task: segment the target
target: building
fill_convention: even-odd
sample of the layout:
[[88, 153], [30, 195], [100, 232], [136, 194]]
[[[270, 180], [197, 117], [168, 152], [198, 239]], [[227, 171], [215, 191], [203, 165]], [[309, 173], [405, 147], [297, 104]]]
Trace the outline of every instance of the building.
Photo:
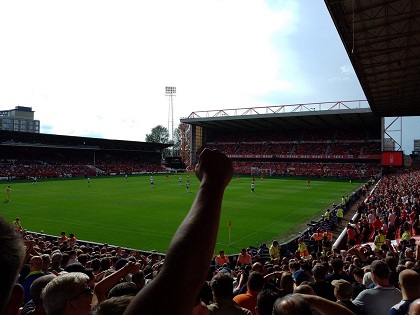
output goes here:
[[40, 133], [40, 121], [34, 119], [34, 112], [31, 107], [17, 106], [16, 105], [15, 109], [9, 110], [0, 110], [0, 130], [16, 131], [23, 132], [36, 133]]
[[383, 147], [383, 151], [395, 151], [396, 145], [395, 140], [391, 138], [384, 138]]
[[413, 164], [412, 165], [412, 169], [416, 169], [420, 170], [420, 140], [414, 140], [414, 149], [411, 155], [410, 156], [412, 160]]
[[417, 154], [420, 154], [420, 140], [414, 140], [414, 152], [417, 152]]

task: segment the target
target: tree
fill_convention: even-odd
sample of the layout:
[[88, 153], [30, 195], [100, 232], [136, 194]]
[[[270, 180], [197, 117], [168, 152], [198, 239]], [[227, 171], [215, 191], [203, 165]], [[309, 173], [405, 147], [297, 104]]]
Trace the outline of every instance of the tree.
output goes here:
[[151, 129], [151, 134], [146, 134], [146, 138], [145, 140], [146, 142], [159, 143], [169, 143], [169, 133], [168, 129], [162, 126], [163, 125], [159, 125]]

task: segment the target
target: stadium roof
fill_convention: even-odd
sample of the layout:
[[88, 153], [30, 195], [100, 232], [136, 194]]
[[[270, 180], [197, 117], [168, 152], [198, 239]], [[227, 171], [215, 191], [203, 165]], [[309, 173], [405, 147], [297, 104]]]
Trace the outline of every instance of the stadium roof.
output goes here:
[[94, 138], [69, 136], [34, 133], [0, 130], [0, 146], [18, 146], [43, 147], [69, 149], [94, 150], [120, 150], [131, 151], [154, 152], [159, 152], [168, 147], [173, 146], [170, 144], [166, 144], [118, 140], [114, 140]]
[[325, 2], [369, 103], [374, 114], [383, 117], [408, 116], [420, 116], [420, 0], [325, 0]]
[[[342, 127], [344, 128], [362, 126], [366, 128], [367, 126], [376, 128], [380, 127], [381, 122], [381, 118], [373, 114], [369, 108], [366, 101], [348, 101], [346, 102], [334, 102], [301, 104], [261, 107], [230, 109], [207, 111], [200, 111], [191, 113], [188, 118], [182, 118], [181, 122], [209, 129], [256, 130], [277, 130], [308, 129], [317, 129], [333, 127]], [[356, 104], [358, 108], [350, 108], [355, 106]]]

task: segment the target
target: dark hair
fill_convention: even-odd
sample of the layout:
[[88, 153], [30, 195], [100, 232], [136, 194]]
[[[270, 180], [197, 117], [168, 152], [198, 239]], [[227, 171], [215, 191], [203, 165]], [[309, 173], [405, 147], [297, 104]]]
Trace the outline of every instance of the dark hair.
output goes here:
[[333, 259], [331, 262], [331, 266], [335, 273], [336, 272], [342, 270], [342, 269], [344, 265], [344, 263], [342, 259]]
[[123, 283], [116, 284], [109, 292], [107, 297], [108, 299], [114, 297], [122, 296], [127, 295], [131, 295], [133, 296], [137, 294], [138, 290], [136, 284], [132, 282], [121, 282]]
[[210, 285], [212, 290], [215, 297], [224, 297], [231, 298], [233, 295], [233, 279], [231, 275], [229, 273], [225, 272], [218, 272], [213, 278], [211, 281]]
[[260, 272], [254, 271], [252, 272], [251, 272], [248, 278], [247, 283], [248, 286], [251, 291], [261, 291], [264, 287], [265, 281], [264, 277]]
[[275, 302], [279, 296], [278, 294], [270, 290], [262, 290], [258, 295], [257, 299], [257, 303], [258, 313], [261, 315], [271, 315], [273, 310], [273, 306]]
[[313, 267], [312, 272], [315, 279], [324, 279], [326, 275], [327, 271], [327, 270], [324, 265], [320, 264], [317, 264]]

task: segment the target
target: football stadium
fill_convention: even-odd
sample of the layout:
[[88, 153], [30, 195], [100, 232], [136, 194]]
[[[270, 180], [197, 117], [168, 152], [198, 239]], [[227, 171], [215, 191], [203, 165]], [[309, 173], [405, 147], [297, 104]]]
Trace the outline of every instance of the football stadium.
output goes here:
[[[413, 273], [401, 274], [414, 279], [419, 278], [420, 232], [420, 172], [417, 165], [405, 166], [401, 147], [388, 148], [384, 142], [387, 135], [386, 117], [419, 116], [420, 87], [419, 6], [415, 1], [401, 1], [398, 6], [391, 1], [329, 1], [325, 2], [364, 91], [367, 99], [211, 110], [186, 113], [181, 120], [182, 143], [176, 151], [171, 143], [143, 142], [57, 135], [15, 130], [19, 119], [35, 128], [32, 109], [19, 106], [14, 110], [0, 112], [0, 190], [6, 193], [4, 201], [0, 204], [2, 239], [8, 239], [13, 246], [0, 245], [1, 254], [16, 259], [11, 265], [9, 283], [14, 284], [18, 275], [22, 291], [17, 307], [21, 311], [40, 300], [49, 312], [58, 303], [49, 301], [49, 290], [59, 289], [60, 281], [75, 272], [83, 273], [79, 295], [62, 297], [67, 311], [72, 307], [74, 312], [61, 314], [86, 314], [70, 301], [85, 299], [89, 307], [106, 303], [118, 296], [135, 296], [141, 289], [150, 300], [156, 302], [150, 292], [165, 281], [176, 281], [185, 293], [186, 302], [171, 301], [154, 309], [139, 298], [125, 314], [135, 314], [137, 305], [145, 305], [151, 314], [163, 314], [164, 307], [172, 307], [177, 314], [191, 314], [191, 308], [204, 307], [208, 315], [222, 299], [220, 286], [227, 276], [235, 308], [245, 308], [243, 314], [254, 314], [258, 295], [270, 291], [260, 308], [268, 307], [268, 314], [276, 314], [274, 301], [297, 292], [310, 294], [302, 301], [320, 313], [369, 314], [370, 304], [381, 305], [378, 314], [385, 314], [402, 299], [397, 270], [413, 269]], [[388, 287], [399, 291], [387, 301], [366, 302], [361, 297], [372, 282], [374, 287]], [[334, 303], [345, 299], [335, 292], [348, 283], [351, 290], [346, 298], [352, 306]], [[36, 279], [48, 274], [52, 277], [41, 288], [33, 292]], [[295, 291], [304, 280], [311, 291]], [[319, 295], [322, 306], [311, 300], [310, 295]], [[16, 284], [10, 300], [20, 296]], [[363, 279], [368, 271], [373, 280], [366, 284]], [[245, 301], [245, 294], [253, 295], [253, 303]], [[90, 288], [94, 294], [95, 304], [87, 293]], [[6, 307], [10, 294], [0, 300]], [[351, 288], [351, 283], [360, 285], [357, 292]], [[23, 112], [25, 119], [11, 116]], [[65, 287], [71, 292], [75, 281]], [[205, 260], [211, 250], [211, 261]], [[354, 53], [355, 40], [359, 51]]]
[[[320, 110], [307, 110], [311, 105], [292, 105], [268, 109], [277, 113], [246, 115], [224, 116], [196, 112], [182, 122], [189, 125], [191, 144], [190, 155], [181, 169], [174, 169], [175, 158], [162, 164], [162, 150], [170, 146], [166, 144], [123, 141], [5, 131], [1, 132], [3, 152], [2, 174], [4, 191], [12, 183], [12, 200], [3, 211], [10, 221], [18, 215], [27, 230], [58, 236], [61, 231], [67, 231], [77, 235], [79, 240], [90, 241], [139, 250], [165, 252], [173, 234], [191, 204], [198, 185], [193, 170], [203, 148], [217, 149], [232, 159], [235, 174], [227, 191], [216, 251], [223, 248], [229, 254], [236, 254], [241, 248], [252, 247], [277, 239], [282, 243], [288, 242], [306, 230], [307, 224], [320, 219], [327, 209], [333, 210], [333, 204], [340, 204], [342, 196], [351, 196], [365, 183], [380, 174], [381, 146], [381, 119], [373, 115], [366, 102], [357, 101], [318, 104]], [[246, 109], [252, 113], [266, 109]], [[187, 181], [191, 183], [187, 193], [185, 185]], [[251, 194], [252, 181], [255, 187]], [[149, 182], [153, 176], [153, 187]]]

